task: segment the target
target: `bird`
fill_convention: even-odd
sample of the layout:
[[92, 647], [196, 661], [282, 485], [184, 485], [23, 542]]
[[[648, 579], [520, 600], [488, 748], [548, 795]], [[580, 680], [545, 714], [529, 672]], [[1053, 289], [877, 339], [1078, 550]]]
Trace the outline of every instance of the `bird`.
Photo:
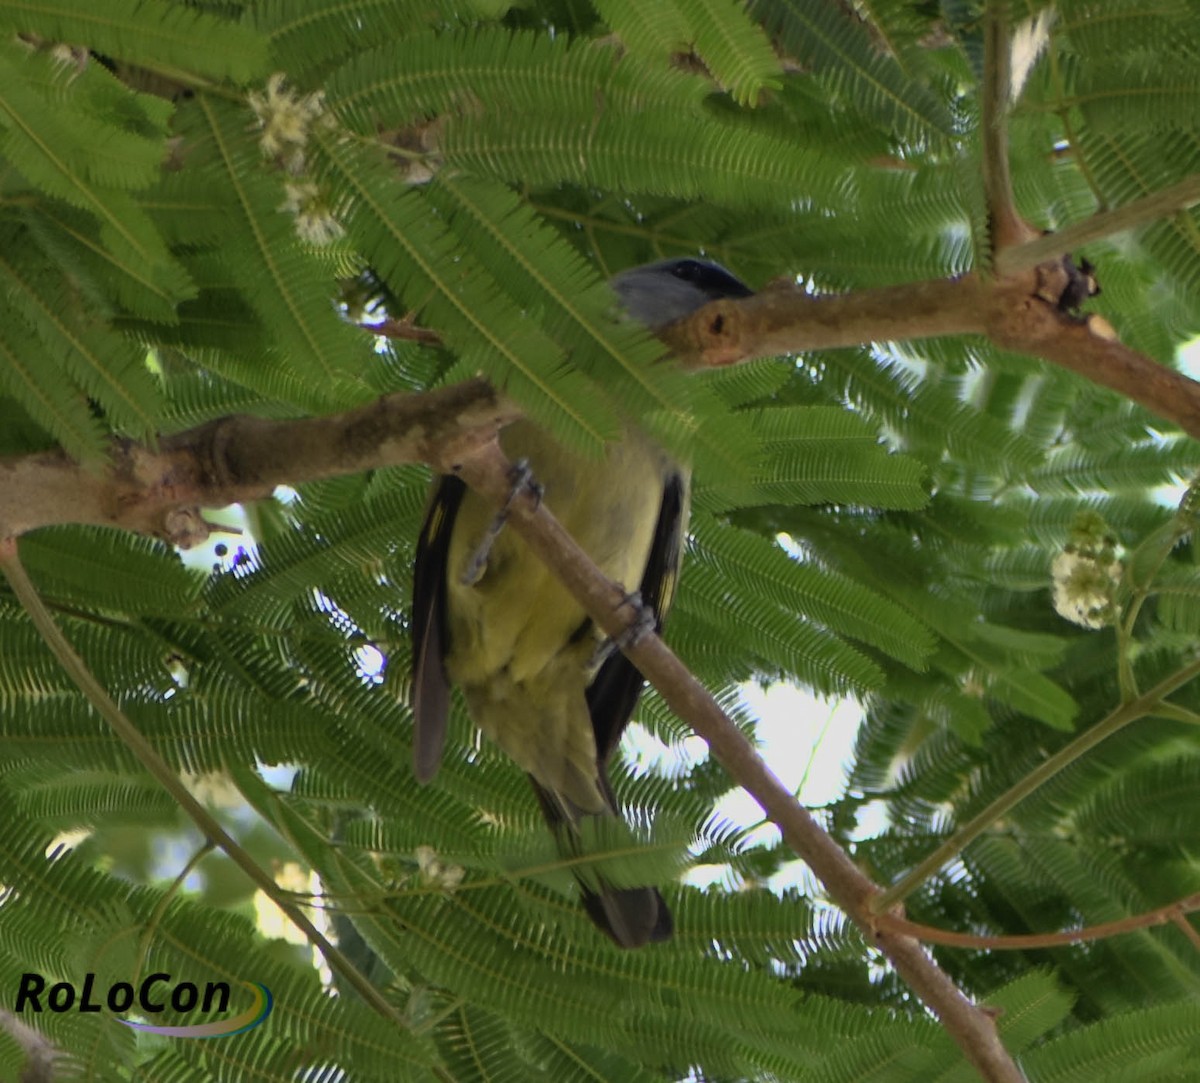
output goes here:
[[[544, 816], [565, 856], [579, 855], [578, 827], [583, 817], [621, 815], [606, 772], [643, 689], [644, 677], [622, 652], [613, 650], [579, 603], [512, 531], [495, 532], [496, 509], [452, 474], [436, 477], [417, 545], [412, 585], [414, 773], [422, 784], [434, 778], [443, 753], [452, 684], [461, 687], [472, 721], [528, 774]], [[518, 420], [501, 431], [500, 444], [509, 459], [527, 466], [550, 510], [607, 577], [637, 591], [659, 631], [671, 601], [688, 517], [690, 473], [631, 423], [598, 459], [566, 449], [532, 421]], [[747, 298], [753, 291], [725, 268], [708, 260], [685, 257], [657, 261], [616, 274], [609, 282], [626, 314], [656, 332], [718, 298]], [[584, 909], [595, 925], [620, 947], [634, 948], [671, 938], [674, 919], [655, 887], [617, 888], [595, 877], [586, 882], [578, 876]]]

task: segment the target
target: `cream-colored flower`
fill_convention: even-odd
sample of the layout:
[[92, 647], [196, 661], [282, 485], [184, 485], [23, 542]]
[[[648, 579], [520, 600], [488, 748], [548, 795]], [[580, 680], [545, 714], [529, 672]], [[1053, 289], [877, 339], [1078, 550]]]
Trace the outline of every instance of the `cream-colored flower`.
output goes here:
[[1073, 526], [1070, 541], [1052, 563], [1053, 600], [1056, 611], [1066, 619], [1084, 627], [1096, 629], [1114, 623], [1117, 614], [1116, 597], [1122, 581], [1123, 567], [1118, 557], [1116, 539], [1102, 519], [1094, 513], [1086, 513], [1078, 518]]
[[305, 180], [289, 180], [284, 183], [285, 200], [279, 209], [294, 216], [296, 232], [301, 239], [310, 244], [323, 247], [343, 237], [344, 229], [334, 216], [316, 184]]
[[443, 862], [437, 855], [433, 847], [425, 846], [418, 846], [415, 851], [421, 882], [427, 886], [435, 887], [449, 893], [456, 889], [466, 875], [463, 867]]
[[264, 157], [278, 158], [289, 172], [298, 173], [304, 165], [304, 148], [313, 123], [323, 113], [323, 93], [319, 91], [301, 96], [287, 86], [283, 73], [274, 73], [267, 81], [265, 92], [250, 92], [248, 101], [261, 126], [260, 145]]

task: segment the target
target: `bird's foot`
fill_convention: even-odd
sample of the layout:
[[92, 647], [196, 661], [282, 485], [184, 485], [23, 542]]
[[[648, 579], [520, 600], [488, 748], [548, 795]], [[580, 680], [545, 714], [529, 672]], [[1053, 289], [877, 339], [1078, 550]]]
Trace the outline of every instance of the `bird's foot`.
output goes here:
[[640, 592], [635, 591], [624, 594], [621, 604], [630, 606], [636, 611], [635, 619], [625, 630], [615, 637], [608, 637], [599, 644], [591, 660], [591, 665], [598, 669], [617, 650], [623, 651], [639, 642], [646, 634], [656, 631], [658, 626], [658, 618], [653, 608], [643, 602]]
[[494, 518], [471, 557], [461, 579], [463, 585], [472, 586], [482, 577], [493, 545], [504, 527], [514, 502], [522, 491], [528, 491], [534, 498], [535, 506], [540, 504], [543, 493], [542, 486], [536, 481], [527, 459], [519, 459], [509, 468], [510, 492], [504, 505]]

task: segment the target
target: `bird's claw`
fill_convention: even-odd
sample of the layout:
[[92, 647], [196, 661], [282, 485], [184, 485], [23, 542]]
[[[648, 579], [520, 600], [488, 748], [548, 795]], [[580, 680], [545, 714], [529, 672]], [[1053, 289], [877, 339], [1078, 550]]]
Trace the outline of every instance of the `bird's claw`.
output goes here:
[[527, 490], [533, 498], [536, 508], [541, 502], [544, 488], [536, 481], [527, 459], [519, 459], [510, 466], [508, 474], [511, 485], [509, 494], [503, 506], [492, 521], [474, 552], [461, 578], [462, 585], [473, 586], [482, 577], [493, 545], [504, 527], [514, 502], [523, 490]]
[[537, 480], [533, 473], [528, 460], [521, 457], [509, 467], [508, 475], [511, 486], [510, 493], [500, 514], [506, 517], [519, 494], [524, 490], [528, 491], [534, 502], [534, 509], [540, 506], [544, 493], [544, 488]]
[[654, 609], [643, 601], [640, 592], [634, 591], [623, 595], [621, 606], [628, 605], [635, 610], [635, 620], [617, 636], [605, 638], [597, 647], [591, 661], [592, 666], [597, 669], [618, 650], [623, 651], [634, 646], [647, 634], [657, 630], [659, 622]]

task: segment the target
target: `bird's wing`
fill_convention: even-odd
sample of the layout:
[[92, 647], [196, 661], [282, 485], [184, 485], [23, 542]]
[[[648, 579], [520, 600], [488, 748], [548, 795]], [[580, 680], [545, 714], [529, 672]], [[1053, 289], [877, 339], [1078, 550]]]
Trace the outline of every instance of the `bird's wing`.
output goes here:
[[[594, 923], [622, 948], [636, 948], [648, 943], [670, 939], [674, 923], [668, 907], [658, 890], [649, 887], [616, 889], [602, 880], [593, 883], [578, 874], [585, 909]], [[603, 664], [585, 693], [595, 736], [599, 785], [613, 813], [617, 813], [616, 801], [607, 777], [606, 766], [632, 714], [644, 684], [644, 677], [622, 653], [616, 652]], [[688, 479], [680, 472], [673, 472], [665, 481], [662, 502], [640, 588], [642, 599], [655, 613], [657, 631], [670, 606], [679, 565], [685, 524]], [[578, 857], [578, 841], [572, 832], [563, 829], [578, 818], [578, 813], [566, 807], [561, 796], [551, 793], [529, 776], [541, 807], [565, 854]]]
[[414, 773], [420, 782], [429, 782], [437, 772], [444, 748], [449, 710], [449, 686], [443, 662], [448, 648], [448, 629], [446, 621], [448, 555], [452, 530], [467, 486], [460, 478], [447, 475], [441, 477], [435, 486], [418, 540], [414, 569], [414, 583], [411, 625], [413, 644]]
[[[659, 632], [672, 600], [680, 561], [685, 523], [688, 480], [682, 472], [676, 471], [666, 477], [662, 502], [645, 569], [639, 588], [643, 604], [650, 606], [655, 615], [655, 630]], [[632, 714], [644, 684], [643, 676], [624, 654], [617, 651], [606, 660], [588, 687], [586, 697], [594, 732], [602, 787], [611, 801], [604, 767], [617, 746]]]

